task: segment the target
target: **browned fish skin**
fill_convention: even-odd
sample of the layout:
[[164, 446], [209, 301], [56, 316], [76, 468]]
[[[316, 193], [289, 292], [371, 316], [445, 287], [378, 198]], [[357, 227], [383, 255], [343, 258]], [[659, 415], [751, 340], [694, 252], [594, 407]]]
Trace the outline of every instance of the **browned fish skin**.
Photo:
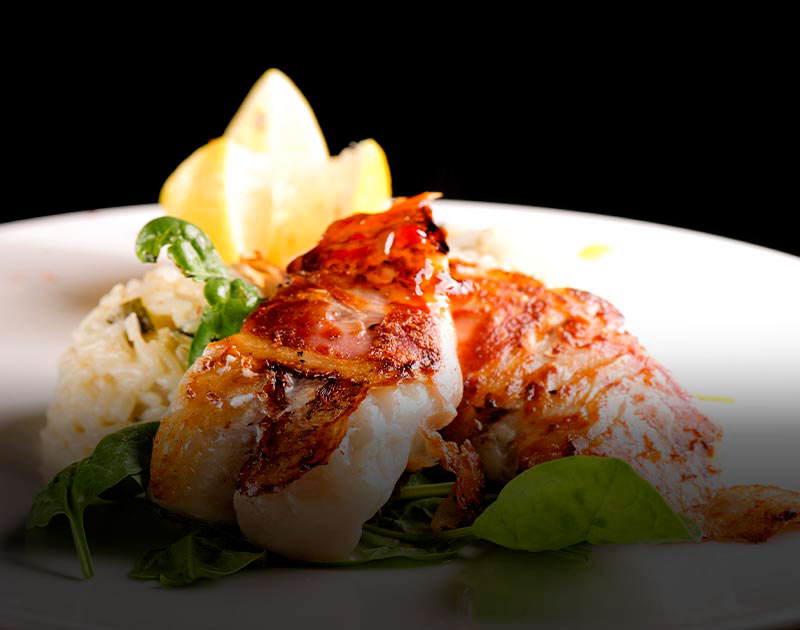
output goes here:
[[[247, 496], [255, 496], [283, 488], [316, 465], [324, 464], [344, 437], [348, 427], [347, 420], [367, 394], [367, 387], [342, 379], [332, 379], [322, 382], [310, 404], [298, 409], [291, 409], [277, 415], [274, 421], [264, 424], [256, 452], [244, 465], [239, 473], [237, 489]], [[282, 387], [282, 372], [279, 368], [276, 372], [277, 387]]]
[[451, 260], [451, 275], [462, 284], [450, 297], [459, 343], [459, 357], [464, 378], [464, 396], [456, 419], [442, 431], [445, 438], [459, 442], [469, 439], [476, 446], [489, 477], [504, 483], [520, 471], [549, 460], [575, 454], [615, 456], [627, 461], [680, 511], [693, 515], [712, 498], [717, 472], [711, 460], [721, 430], [695, 409], [690, 398], [660, 365], [651, 359], [633, 336], [620, 330], [624, 318], [610, 303], [586, 292], [570, 289], [551, 290], [529, 276], [496, 270], [483, 271], [472, 265]]
[[800, 527], [800, 493], [772, 486], [751, 485], [749, 486], [734, 486], [721, 489], [717, 492], [705, 512], [705, 535], [707, 539], [758, 543], [763, 542], [783, 530]]
[[[262, 416], [260, 404], [269, 404], [275, 376], [268, 363], [244, 355], [227, 339], [211, 346], [187, 373], [177, 391], [170, 415], [161, 424], [155, 437], [151, 464], [149, 493], [152, 498], [169, 509], [205, 520], [235, 522], [232, 495], [239, 471], [249, 456], [248, 451], [255, 439], [255, 424]], [[237, 407], [235, 402], [239, 396], [251, 396], [250, 404]]]
[[391, 384], [418, 371], [430, 373], [440, 360], [435, 320], [427, 308], [442, 272], [433, 261], [437, 257], [443, 260], [447, 249], [443, 232], [433, 223], [430, 209], [423, 203], [432, 196], [426, 194], [405, 200], [400, 198], [389, 211], [376, 215], [354, 215], [335, 223], [326, 231], [317, 247], [290, 264], [290, 283], [280, 289], [275, 297], [257, 308], [244, 323], [239, 340], [262, 358], [268, 358], [307, 375], [335, 375], [372, 384]]

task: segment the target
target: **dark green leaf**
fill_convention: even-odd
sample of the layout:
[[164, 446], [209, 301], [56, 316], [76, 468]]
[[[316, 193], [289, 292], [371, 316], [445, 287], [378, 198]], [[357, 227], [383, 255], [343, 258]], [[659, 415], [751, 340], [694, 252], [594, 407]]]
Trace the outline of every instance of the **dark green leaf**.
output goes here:
[[189, 357], [189, 365], [193, 364], [196, 359], [202, 354], [207, 344], [215, 340], [223, 339], [239, 332], [244, 321], [247, 317], [256, 307], [260, 300], [257, 290], [252, 286], [239, 279], [229, 280], [225, 278], [212, 278], [206, 281], [204, 289], [207, 305], [202, 314], [201, 321], [190, 348]]
[[28, 529], [47, 526], [55, 515], [63, 514], [68, 518], [84, 576], [88, 578], [93, 574], [91, 559], [84, 529], [83, 515], [87, 506], [112, 493], [118, 499], [122, 493], [126, 496], [136, 496], [145, 490], [149, 482], [149, 471], [153, 440], [159, 423], [153, 422], [132, 426], [107, 436], [100, 441], [91, 456], [64, 469], [35, 497], [27, 522]]
[[437, 562], [455, 557], [469, 540], [465, 539], [454, 539], [421, 543], [417, 542], [402, 541], [395, 537], [383, 535], [364, 529], [359, 544], [347, 560], [334, 563], [325, 563], [334, 566], [347, 566], [360, 565], [376, 561], [401, 558], [418, 562]]
[[240, 279], [228, 280], [221, 278], [215, 278], [205, 282], [204, 293], [209, 307], [217, 316], [214, 325], [218, 336], [222, 338], [238, 333], [244, 320], [259, 303], [259, 294], [255, 288]]
[[197, 226], [177, 218], [165, 216], [152, 220], [141, 229], [136, 240], [136, 255], [142, 262], [155, 263], [161, 251], [165, 247], [170, 258], [187, 276], [202, 279], [228, 275], [224, 263], [208, 237]]
[[[436, 484], [446, 480], [442, 478], [442, 469], [439, 467], [433, 467], [429, 468], [424, 468], [409, 475], [403, 488], [408, 488], [414, 486]], [[452, 478], [451, 474], [445, 472], [445, 477]]]
[[167, 247], [168, 255], [186, 276], [204, 281], [204, 294], [207, 304], [189, 350], [188, 362], [190, 367], [203, 352], [208, 343], [228, 337], [239, 332], [244, 321], [260, 302], [258, 289], [242, 280], [231, 276], [210, 240], [200, 229], [189, 223], [173, 217], [161, 217], [150, 222], [144, 226], [137, 237], [136, 248], [137, 257], [144, 262], [156, 262], [162, 248]]
[[442, 499], [441, 497], [431, 497], [408, 501], [393, 501], [382, 508], [379, 513], [371, 522], [389, 529], [395, 529], [403, 532], [416, 534], [431, 533], [431, 523], [435, 512]]
[[216, 339], [216, 330], [219, 326], [217, 321], [219, 317], [212, 309], [206, 307], [203, 312], [199, 326], [193, 338], [188, 355], [188, 365], [191, 367], [194, 363], [203, 353], [207, 345]]
[[472, 528], [476, 536], [505, 547], [530, 551], [557, 550], [585, 541], [594, 544], [683, 541], [693, 539], [692, 533], [682, 518], [673, 511], [657, 491], [622, 460], [606, 457], [572, 456], [538, 465], [520, 474], [505, 486], [494, 503], [479, 516]]
[[233, 574], [256, 562], [263, 561], [266, 557], [266, 551], [254, 548], [244, 541], [209, 530], [200, 530], [191, 532], [166, 548], [148, 552], [137, 563], [129, 575], [133, 578], [158, 580], [166, 586], [184, 586], [202, 578], [214, 579]]

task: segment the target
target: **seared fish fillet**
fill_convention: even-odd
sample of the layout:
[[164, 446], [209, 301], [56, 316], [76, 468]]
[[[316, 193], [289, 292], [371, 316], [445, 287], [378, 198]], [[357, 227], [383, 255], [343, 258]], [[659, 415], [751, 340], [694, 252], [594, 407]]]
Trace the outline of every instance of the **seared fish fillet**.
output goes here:
[[717, 472], [712, 464], [714, 444], [721, 436], [720, 430], [694, 407], [690, 398], [660, 365], [651, 359], [633, 336], [620, 330], [623, 316], [608, 302], [585, 292], [572, 289], [551, 290], [529, 276], [496, 270], [484, 271], [467, 263], [451, 262], [451, 273], [461, 286], [450, 298], [459, 341], [459, 354], [464, 380], [464, 394], [456, 420], [443, 430], [444, 437], [459, 442], [469, 439], [478, 451], [489, 479], [506, 482], [523, 469], [550, 460], [574, 454], [614, 456], [626, 460], [682, 513], [692, 513], [711, 499]]
[[432, 221], [426, 195], [398, 200], [388, 212], [374, 215], [356, 215], [330, 225], [318, 246], [289, 265], [287, 282], [247, 318], [239, 334], [208, 346], [180, 385], [169, 416], [162, 422], [154, 442], [150, 491], [152, 498], [167, 509], [212, 521], [237, 522], [247, 538], [275, 552], [303, 560], [324, 561], [344, 559], [358, 543], [362, 525], [386, 502], [402, 472], [437, 462], [437, 441], [430, 436], [453, 420], [462, 394], [462, 382], [446, 288], [451, 285], [443, 233]]
[[720, 487], [718, 472], [712, 462], [715, 444], [721, 437], [721, 430], [697, 410], [690, 397], [630, 334], [620, 331], [624, 318], [610, 303], [587, 292], [571, 289], [550, 289], [529, 276], [496, 270], [487, 271], [470, 264], [451, 261], [451, 275], [459, 283], [450, 300], [459, 343], [459, 357], [464, 378], [464, 394], [456, 419], [442, 431], [445, 438], [459, 443], [472, 441], [489, 478], [503, 483], [532, 465], [574, 454], [614, 456], [626, 461], [680, 512], [698, 522], [707, 538], [731, 540], [761, 541], [785, 528], [800, 524], [800, 493], [773, 487], [756, 486]]

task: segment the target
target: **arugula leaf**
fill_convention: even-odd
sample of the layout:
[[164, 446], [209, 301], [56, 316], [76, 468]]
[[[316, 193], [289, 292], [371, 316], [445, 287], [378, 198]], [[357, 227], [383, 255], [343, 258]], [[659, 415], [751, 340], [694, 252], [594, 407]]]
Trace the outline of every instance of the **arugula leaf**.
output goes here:
[[324, 564], [328, 566], [348, 566], [361, 565], [372, 562], [391, 559], [404, 559], [419, 562], [437, 562], [455, 557], [459, 552], [469, 541], [468, 539], [454, 539], [433, 540], [422, 542], [412, 542], [400, 539], [393, 535], [386, 535], [371, 530], [365, 525], [358, 545], [347, 560]]
[[260, 297], [256, 288], [237, 278], [232, 280], [220, 277], [207, 280], [204, 287], [204, 293], [207, 303], [202, 315], [200, 325], [194, 337], [189, 353], [189, 365], [193, 364], [196, 359], [201, 355], [209, 342], [227, 337], [239, 332], [244, 321], [260, 302]]
[[692, 531], [680, 516], [673, 511], [657, 491], [622, 460], [608, 457], [571, 456], [535, 466], [519, 475], [506, 485], [497, 498], [474, 522], [472, 529], [476, 536], [507, 548], [531, 551], [558, 550], [584, 541], [595, 544], [694, 540]]
[[207, 303], [189, 351], [188, 362], [190, 367], [209, 343], [238, 333], [244, 321], [260, 302], [258, 289], [243, 280], [232, 277], [209, 238], [197, 227], [190, 223], [173, 217], [160, 217], [149, 222], [141, 230], [136, 241], [136, 254], [141, 261], [148, 263], [156, 262], [162, 249], [167, 246], [167, 254], [186, 276], [205, 282], [204, 293]]
[[437, 484], [443, 482], [451, 481], [455, 478], [453, 474], [443, 469], [440, 465], [424, 468], [408, 475], [403, 487], [406, 488], [423, 485]]
[[142, 262], [155, 263], [162, 249], [167, 245], [169, 258], [189, 277], [204, 279], [212, 277], [227, 277], [227, 271], [224, 263], [210, 240], [201, 229], [190, 223], [174, 217], [165, 216], [150, 221], [140, 231], [136, 240], [136, 255]]
[[441, 497], [429, 497], [410, 501], [393, 501], [384, 506], [370, 522], [385, 528], [394, 529], [407, 533], [418, 534], [431, 533], [431, 523], [436, 510], [442, 499]]
[[189, 533], [168, 547], [151, 551], [143, 556], [129, 574], [130, 578], [159, 580], [165, 586], [184, 586], [202, 578], [214, 579], [233, 574], [255, 563], [264, 561], [267, 555], [265, 550], [254, 548], [243, 540], [231, 537], [209, 529], [200, 529]]
[[139, 495], [148, 487], [153, 438], [160, 423], [152, 422], [132, 426], [107, 436], [100, 441], [90, 457], [72, 464], [57, 474], [47, 487], [36, 496], [27, 519], [27, 528], [46, 527], [55, 516], [63, 514], [68, 518], [84, 577], [89, 578], [94, 574], [84, 527], [83, 516], [86, 507], [112, 493], [115, 499]]

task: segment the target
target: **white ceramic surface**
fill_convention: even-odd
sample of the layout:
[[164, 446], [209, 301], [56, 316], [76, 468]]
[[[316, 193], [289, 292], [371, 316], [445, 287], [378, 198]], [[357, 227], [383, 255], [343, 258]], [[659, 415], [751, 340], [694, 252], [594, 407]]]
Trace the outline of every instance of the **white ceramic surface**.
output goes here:
[[[57, 358], [68, 343], [70, 332], [111, 285], [145, 272], [132, 253], [137, 229], [160, 211], [155, 205], [72, 214], [0, 226], [0, 331], [4, 356], [0, 365], [0, 540], [0, 627], [63, 628], [224, 627], [482, 627], [495, 625], [617, 627], [736, 627], [800, 625], [800, 534], [787, 534], [762, 545], [714, 544], [596, 548], [585, 566], [535, 555], [496, 552], [434, 566], [348, 570], [278, 568], [251, 572], [185, 589], [166, 589], [154, 583], [128, 580], [132, 552], [101, 542], [93, 546], [96, 578], [83, 582], [76, 560], [65, 545], [26, 544], [22, 528], [25, 514], [40, 483], [37, 477], [37, 434], [55, 383]], [[529, 271], [557, 284], [568, 284], [606, 296], [626, 315], [628, 327], [692, 394], [735, 399], [732, 403], [697, 401], [701, 409], [723, 425], [726, 436], [718, 455], [730, 483], [774, 483], [800, 490], [800, 416], [797, 396], [800, 389], [800, 259], [750, 245], [673, 228], [579, 213], [469, 202], [441, 201], [434, 206], [438, 222], [473, 228], [496, 227], [512, 252], [527, 252]], [[582, 248], [599, 244], [610, 248], [598, 259], [579, 257]], [[112, 541], [114, 532], [93, 533]], [[125, 526], [123, 513], [112, 522]]]

